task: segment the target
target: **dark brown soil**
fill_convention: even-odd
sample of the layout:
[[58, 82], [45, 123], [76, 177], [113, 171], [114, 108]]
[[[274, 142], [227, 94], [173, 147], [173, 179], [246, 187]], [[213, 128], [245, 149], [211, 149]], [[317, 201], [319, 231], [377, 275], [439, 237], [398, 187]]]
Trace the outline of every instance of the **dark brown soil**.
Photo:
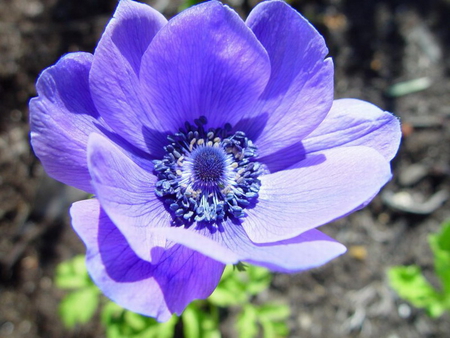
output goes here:
[[[388, 337], [392, 338], [447, 337], [450, 330], [449, 313], [435, 320], [399, 299], [387, 284], [386, 269], [395, 264], [419, 264], [433, 283], [438, 285], [432, 274], [432, 257], [427, 242], [427, 235], [438, 230], [441, 223], [450, 216], [450, 201], [446, 200], [450, 179], [450, 0], [301, 0], [292, 2], [324, 34], [336, 67], [336, 97], [356, 97], [370, 101], [396, 114], [402, 119], [404, 137], [398, 156], [393, 162], [394, 178], [367, 208], [321, 229], [350, 247], [347, 254], [323, 267], [301, 274], [275, 276], [272, 288], [260, 297], [280, 299], [290, 303], [293, 314], [288, 322], [292, 337]], [[1, 0], [0, 9], [0, 337], [22, 338], [99, 337], [105, 336], [98, 320], [72, 331], [66, 331], [57, 317], [57, 305], [64, 293], [53, 285], [54, 269], [58, 263], [84, 251], [84, 247], [71, 229], [67, 211], [71, 202], [84, 197], [83, 193], [66, 187], [47, 178], [31, 150], [28, 141], [28, 99], [35, 95], [34, 83], [40, 71], [54, 63], [62, 54], [77, 50], [92, 51], [116, 4], [116, 0]], [[426, 77], [430, 87], [421, 91], [397, 97], [386, 95], [393, 84]], [[168, 16], [175, 14], [179, 1], [149, 1]], [[254, 2], [236, 0], [232, 2], [244, 17]], [[427, 205], [426, 201], [436, 193], [443, 199], [419, 215], [416, 211]], [[232, 336], [229, 329], [223, 328], [227, 335]]]

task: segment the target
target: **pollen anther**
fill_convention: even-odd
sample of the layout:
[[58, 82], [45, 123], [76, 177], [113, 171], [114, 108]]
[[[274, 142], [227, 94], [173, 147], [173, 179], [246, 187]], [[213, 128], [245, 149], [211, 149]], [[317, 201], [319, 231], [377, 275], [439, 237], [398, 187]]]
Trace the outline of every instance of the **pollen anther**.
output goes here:
[[252, 200], [257, 198], [261, 183], [258, 178], [261, 172], [261, 165], [253, 160], [256, 156], [256, 148], [243, 132], [239, 131], [232, 133], [230, 124], [226, 124], [221, 128], [205, 130], [206, 118], [202, 117], [195, 120], [195, 124], [185, 123], [178, 133], [168, 136], [169, 144], [165, 147], [166, 153], [162, 160], [154, 160], [154, 171], [158, 178], [155, 188], [155, 194], [167, 203], [172, 213], [174, 224], [179, 225], [188, 225], [194, 222], [202, 222], [217, 223], [229, 218], [240, 218], [245, 216], [245, 208], [250, 205]]

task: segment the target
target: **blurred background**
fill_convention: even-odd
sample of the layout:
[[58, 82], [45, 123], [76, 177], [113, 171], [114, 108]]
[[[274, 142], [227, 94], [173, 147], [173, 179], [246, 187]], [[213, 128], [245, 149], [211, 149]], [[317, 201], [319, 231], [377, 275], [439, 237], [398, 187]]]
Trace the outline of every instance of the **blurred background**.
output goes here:
[[[399, 153], [393, 163], [394, 178], [368, 207], [352, 215], [320, 228], [349, 247], [348, 253], [323, 267], [302, 274], [274, 276], [270, 289], [259, 295], [257, 301], [280, 299], [290, 304], [291, 314], [288, 323], [291, 337], [447, 337], [450, 330], [450, 318], [448, 313], [437, 319], [430, 319], [425, 312], [398, 298], [387, 282], [386, 270], [392, 265], [418, 264], [431, 283], [439, 288], [439, 282], [433, 272], [433, 258], [427, 239], [428, 234], [439, 231], [441, 223], [450, 217], [449, 185], [450, 173], [450, 0], [299, 0], [289, 2], [312, 22], [325, 37], [335, 64], [335, 80], [336, 98], [355, 97], [370, 101], [398, 116], [402, 123], [403, 139]], [[57, 61], [62, 54], [75, 51], [93, 51], [102, 32], [116, 6], [116, 0], [0, 0], [0, 337], [104, 337], [104, 332], [97, 315], [89, 324], [70, 330], [65, 329], [57, 314], [58, 303], [66, 293], [54, 285], [55, 265], [85, 251], [84, 247], [69, 225], [68, 208], [74, 200], [85, 198], [84, 193], [62, 185], [47, 177], [29, 145], [28, 100], [36, 94], [34, 84], [40, 72]], [[169, 18], [190, 4], [179, 0], [146, 1]], [[234, 0], [228, 2], [244, 19], [258, 1]], [[222, 332], [225, 337], [235, 337], [237, 333], [223, 323]]]

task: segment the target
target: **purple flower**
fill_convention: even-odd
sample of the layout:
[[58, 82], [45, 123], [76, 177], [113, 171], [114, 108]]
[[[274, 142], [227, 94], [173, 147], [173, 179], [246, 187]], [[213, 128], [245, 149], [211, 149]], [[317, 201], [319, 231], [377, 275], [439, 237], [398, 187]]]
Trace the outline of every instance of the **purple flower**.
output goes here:
[[163, 16], [148, 6], [128, 0], [121, 0], [94, 53], [70, 53], [42, 73], [37, 83], [38, 96], [30, 101], [31, 139], [34, 150], [51, 176], [65, 183], [94, 194], [96, 198], [75, 203], [71, 209], [73, 226], [87, 246], [87, 264], [90, 275], [107, 296], [128, 309], [166, 321], [174, 313], [180, 314], [191, 300], [209, 296], [218, 283], [225, 265], [244, 261], [282, 272], [295, 272], [322, 265], [345, 251], [345, 247], [314, 228], [353, 212], [367, 204], [391, 177], [389, 162], [398, 150], [400, 136], [399, 123], [396, 118], [369, 103], [353, 99], [333, 100], [333, 65], [322, 37], [306, 20], [284, 2], [269, 1], [258, 4], [244, 23], [233, 10], [214, 0], [188, 9], [167, 22]]

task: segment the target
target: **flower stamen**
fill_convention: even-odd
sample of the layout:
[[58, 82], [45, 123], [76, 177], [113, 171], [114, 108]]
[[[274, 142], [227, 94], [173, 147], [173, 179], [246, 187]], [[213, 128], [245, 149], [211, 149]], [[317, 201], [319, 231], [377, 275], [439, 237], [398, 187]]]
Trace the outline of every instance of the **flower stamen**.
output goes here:
[[253, 160], [257, 155], [256, 148], [243, 132], [239, 131], [232, 133], [230, 124], [225, 124], [223, 128], [210, 128], [205, 131], [206, 118], [202, 116], [194, 121], [195, 125], [185, 122], [185, 129], [180, 128], [179, 132], [167, 137], [170, 143], [164, 148], [166, 152], [162, 160], [154, 160], [154, 169], [158, 178], [155, 191], [156, 195], [165, 201], [171, 211], [176, 225], [187, 225], [195, 221], [218, 222], [230, 217], [241, 218], [245, 216], [244, 209], [251, 204], [252, 200], [257, 199], [260, 186], [259, 176], [261, 166]]

